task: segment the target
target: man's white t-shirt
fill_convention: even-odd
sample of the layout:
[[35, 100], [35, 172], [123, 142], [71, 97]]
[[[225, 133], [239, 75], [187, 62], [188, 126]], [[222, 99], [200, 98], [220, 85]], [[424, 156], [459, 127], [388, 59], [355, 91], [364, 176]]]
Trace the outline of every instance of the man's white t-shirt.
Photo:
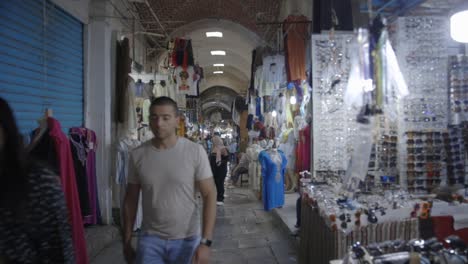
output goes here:
[[142, 232], [153, 234], [165, 239], [177, 239], [186, 238], [200, 233], [200, 225], [199, 208], [196, 197], [195, 182], [213, 177], [206, 152], [201, 145], [179, 137], [175, 146], [169, 149], [158, 149], [152, 145], [151, 141], [147, 141], [130, 153], [128, 183], [141, 184], [143, 211]]

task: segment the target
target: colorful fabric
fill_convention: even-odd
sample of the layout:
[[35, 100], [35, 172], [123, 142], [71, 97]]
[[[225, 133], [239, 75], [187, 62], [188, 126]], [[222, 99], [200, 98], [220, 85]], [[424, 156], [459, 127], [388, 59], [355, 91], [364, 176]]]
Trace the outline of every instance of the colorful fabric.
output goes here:
[[288, 81], [302, 80], [306, 80], [306, 42], [308, 34], [308, 29], [309, 25], [306, 23], [287, 23], [290, 22], [299, 22], [308, 21], [307, 17], [303, 16], [290, 16], [284, 21], [287, 22], [283, 24], [283, 34], [285, 37], [284, 43], [286, 54], [286, 65], [287, 71]]
[[197, 84], [199, 80], [200, 76], [195, 73], [195, 70], [193, 66], [190, 66], [186, 68], [180, 66], [175, 69], [174, 73], [174, 77], [177, 83], [177, 92], [180, 94], [185, 94], [191, 96], [198, 96], [197, 88]]
[[284, 176], [287, 160], [282, 151], [278, 150], [271, 150], [269, 151], [263, 151], [259, 153], [258, 159], [261, 165], [262, 177], [262, 198], [264, 206], [264, 210], [269, 211], [274, 208], [280, 207], [284, 205]]
[[49, 130], [49, 135], [51, 138], [55, 148], [62, 187], [65, 194], [66, 202], [68, 208], [72, 230], [73, 243], [76, 259], [76, 263], [81, 264], [88, 263], [88, 258], [84, 234], [84, 230], [78, 193], [77, 188], [72, 156], [69, 141], [67, 137], [62, 131], [60, 124], [56, 119], [50, 117], [47, 119]]

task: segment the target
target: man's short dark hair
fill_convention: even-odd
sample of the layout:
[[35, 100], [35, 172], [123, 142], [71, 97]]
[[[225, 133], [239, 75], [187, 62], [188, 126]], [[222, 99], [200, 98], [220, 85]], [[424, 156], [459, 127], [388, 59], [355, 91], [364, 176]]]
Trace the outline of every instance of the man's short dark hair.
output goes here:
[[158, 97], [153, 100], [152, 101], [149, 109], [151, 112], [152, 107], [155, 106], [161, 106], [168, 105], [173, 107], [176, 115], [177, 117], [179, 114], [178, 107], [176, 102], [172, 99], [170, 97], [162, 96], [160, 97]]

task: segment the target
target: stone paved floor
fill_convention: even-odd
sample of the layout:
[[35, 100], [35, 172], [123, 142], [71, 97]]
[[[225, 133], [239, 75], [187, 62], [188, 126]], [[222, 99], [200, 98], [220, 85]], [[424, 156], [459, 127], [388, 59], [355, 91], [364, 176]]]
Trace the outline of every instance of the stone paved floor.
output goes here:
[[[214, 237], [214, 244], [212, 252], [212, 264], [245, 264], [249, 263], [262, 264], [290, 264], [297, 263], [297, 257], [295, 245], [291, 236], [284, 228], [282, 223], [270, 212], [266, 212], [262, 209], [262, 205], [252, 194], [249, 190], [242, 188], [227, 189], [228, 196], [225, 200], [225, 205], [217, 207], [217, 219]], [[115, 242], [106, 248], [91, 261], [91, 264], [102, 264], [106, 263], [117, 264], [123, 264], [124, 262], [120, 242]]]

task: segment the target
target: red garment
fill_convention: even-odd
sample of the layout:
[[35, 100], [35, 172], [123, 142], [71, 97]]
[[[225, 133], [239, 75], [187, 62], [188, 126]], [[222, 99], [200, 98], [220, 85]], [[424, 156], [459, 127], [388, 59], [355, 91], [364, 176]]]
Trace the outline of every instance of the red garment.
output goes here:
[[298, 173], [302, 171], [302, 145], [300, 141], [299, 139], [296, 145], [295, 152], [296, 157], [295, 164], [295, 169], [296, 173]]
[[303, 170], [305, 170], [310, 171], [311, 165], [310, 167], [311, 160], [310, 162], [311, 156], [311, 140], [310, 127], [309, 125], [304, 128], [304, 129], [300, 131], [300, 135], [302, 144], [302, 156], [301, 154], [302, 160], [302, 166]]
[[297, 144], [296, 153], [296, 172], [298, 173], [305, 170], [310, 171], [311, 165], [310, 167], [311, 160], [310, 162], [311, 156], [311, 148], [310, 127], [309, 125], [299, 131], [299, 139]]
[[286, 23], [283, 24], [283, 33], [285, 36], [284, 41], [286, 60], [286, 66], [287, 72], [288, 82], [299, 80], [306, 80], [306, 42], [309, 34], [308, 33], [309, 23], [288, 23], [286, 22], [308, 21], [307, 17], [303, 16], [289, 16], [285, 20]]
[[177, 38], [174, 40], [174, 44], [173, 49], [171, 55], [171, 64], [175, 67], [179, 66], [178, 65], [177, 60], [177, 48], [179, 44], [179, 38]]
[[72, 229], [72, 239], [75, 253], [76, 263], [79, 264], [89, 264], [87, 255], [85, 238], [80, 206], [77, 189], [73, 161], [69, 141], [66, 135], [62, 132], [60, 124], [56, 119], [49, 117], [48, 120], [49, 134], [54, 144], [57, 157], [57, 162], [59, 166], [60, 176], [62, 187], [64, 192], [69, 213], [69, 217]]
[[254, 130], [256, 131], [260, 131], [260, 133], [258, 137], [258, 141], [259, 140], [267, 139], [267, 134], [266, 129], [262, 122], [258, 121], [254, 124]]

